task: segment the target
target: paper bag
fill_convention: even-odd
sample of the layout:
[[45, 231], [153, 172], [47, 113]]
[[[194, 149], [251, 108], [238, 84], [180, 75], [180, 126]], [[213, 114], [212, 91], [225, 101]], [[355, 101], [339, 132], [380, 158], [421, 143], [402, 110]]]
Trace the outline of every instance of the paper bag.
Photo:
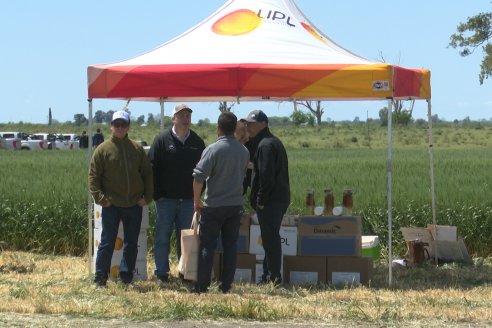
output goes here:
[[197, 281], [199, 251], [200, 245], [198, 230], [199, 214], [195, 212], [193, 218], [192, 223], [190, 229], [181, 229], [181, 256], [178, 265], [178, 269], [179, 273], [183, 274], [185, 280]]

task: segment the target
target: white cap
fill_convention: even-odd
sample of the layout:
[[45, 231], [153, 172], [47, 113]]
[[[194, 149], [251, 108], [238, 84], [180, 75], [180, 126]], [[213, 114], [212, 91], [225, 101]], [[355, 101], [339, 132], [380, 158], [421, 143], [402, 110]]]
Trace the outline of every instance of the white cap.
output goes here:
[[129, 122], [130, 120], [129, 115], [126, 111], [120, 110], [122, 111], [117, 111], [113, 114], [111, 123], [113, 123], [115, 120], [120, 119], [125, 120], [123, 121]]
[[192, 113], [192, 110], [188, 105], [184, 104], [179, 104], [174, 107], [173, 114], [173, 118], [174, 116], [174, 115], [181, 111], [186, 109], [187, 110], [191, 113]]

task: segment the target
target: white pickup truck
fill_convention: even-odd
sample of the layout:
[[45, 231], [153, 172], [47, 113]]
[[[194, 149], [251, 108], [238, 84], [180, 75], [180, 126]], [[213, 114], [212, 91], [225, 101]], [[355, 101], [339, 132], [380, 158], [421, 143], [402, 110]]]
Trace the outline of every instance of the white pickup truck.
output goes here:
[[16, 150], [21, 149], [21, 145], [22, 135], [20, 132], [0, 132], [0, 136], [3, 140], [2, 139], [3, 148], [6, 149], [11, 149]]
[[43, 150], [47, 149], [47, 142], [42, 140], [35, 140], [30, 138], [27, 134], [20, 132], [0, 132], [0, 136], [3, 140], [3, 148], [8, 149], [12, 149], [17, 150], [19, 149], [24, 150]]
[[57, 137], [57, 148], [60, 149], [67, 149], [71, 150], [75, 149], [79, 149], [79, 139], [80, 139], [79, 135], [75, 134], [68, 134], [62, 133], [64, 134], [58, 134]]

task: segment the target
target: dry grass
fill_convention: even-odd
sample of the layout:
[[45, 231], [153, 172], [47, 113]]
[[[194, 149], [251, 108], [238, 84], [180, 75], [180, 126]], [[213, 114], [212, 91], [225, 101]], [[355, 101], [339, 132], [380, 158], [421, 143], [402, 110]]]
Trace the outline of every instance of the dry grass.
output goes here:
[[200, 320], [224, 321], [305, 322], [349, 324], [438, 326], [467, 324], [480, 325], [492, 325], [492, 262], [476, 259], [474, 266], [447, 265], [439, 267], [397, 268], [393, 271], [394, 288], [387, 288], [387, 268], [383, 264], [377, 265], [370, 287], [354, 287], [336, 288], [329, 286], [292, 286], [276, 289], [268, 285], [262, 287], [246, 284], [235, 285], [231, 294], [222, 295], [214, 285], [208, 294], [196, 295], [189, 292], [189, 286], [176, 280], [166, 284], [161, 284], [153, 280], [136, 282], [132, 287], [126, 288], [118, 283], [110, 282], [107, 289], [96, 289], [92, 284], [92, 279], [88, 276], [86, 259], [77, 257], [58, 257], [16, 252], [0, 252], [0, 312], [55, 314], [97, 319], [106, 318], [123, 318], [134, 321], [165, 321]]

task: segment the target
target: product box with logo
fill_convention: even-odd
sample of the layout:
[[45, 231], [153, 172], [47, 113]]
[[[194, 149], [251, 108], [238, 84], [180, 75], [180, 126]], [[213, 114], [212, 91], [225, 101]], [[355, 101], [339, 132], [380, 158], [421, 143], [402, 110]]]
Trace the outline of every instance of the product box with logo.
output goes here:
[[284, 271], [283, 278], [285, 283], [296, 285], [326, 283], [326, 269], [327, 271], [326, 257], [322, 256], [284, 256]]
[[362, 284], [367, 286], [372, 277], [373, 265], [372, 257], [359, 257], [349, 256], [345, 257], [335, 256], [326, 258], [327, 266], [326, 273], [327, 271], [327, 283], [335, 285], [349, 285], [349, 286]]
[[[297, 236], [298, 228], [293, 226], [281, 226], [279, 231], [281, 239], [282, 255], [297, 255]], [[261, 255], [264, 254], [263, 244], [259, 225], [250, 225], [250, 237], [249, 254], [257, 254]]]
[[361, 233], [362, 229], [361, 218], [357, 216], [336, 216], [330, 217], [308, 216], [299, 218], [298, 229], [298, 255], [305, 256], [361, 256]]

